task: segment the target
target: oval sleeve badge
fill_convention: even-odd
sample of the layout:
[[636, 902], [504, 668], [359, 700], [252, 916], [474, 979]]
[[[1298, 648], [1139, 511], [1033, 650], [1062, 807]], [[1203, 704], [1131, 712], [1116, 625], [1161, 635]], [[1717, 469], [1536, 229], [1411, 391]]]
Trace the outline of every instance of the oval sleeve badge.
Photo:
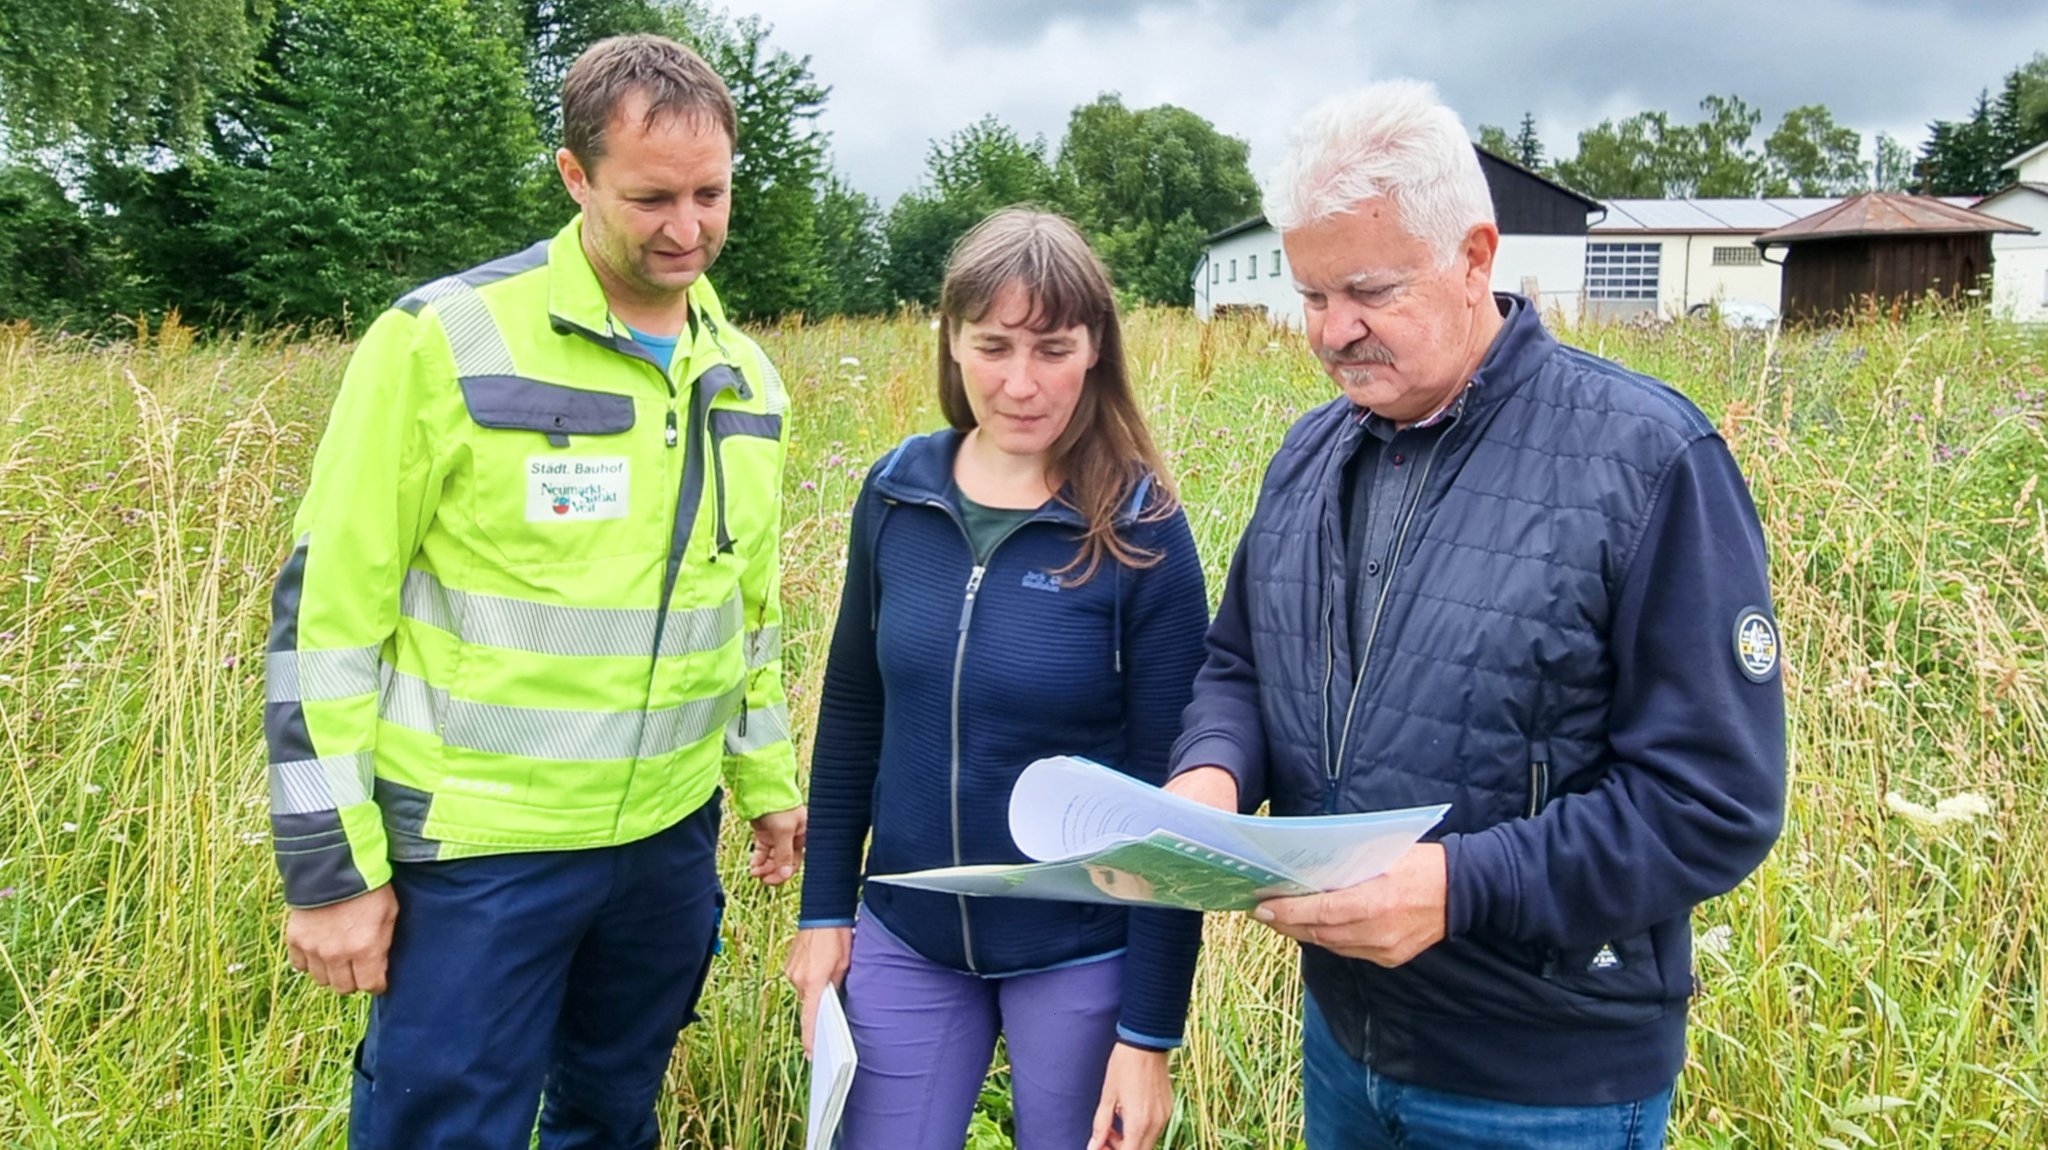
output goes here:
[[1765, 683], [1777, 672], [1780, 654], [1778, 633], [1770, 617], [1759, 607], [1747, 607], [1738, 614], [1733, 633], [1733, 648], [1738, 670], [1752, 682]]

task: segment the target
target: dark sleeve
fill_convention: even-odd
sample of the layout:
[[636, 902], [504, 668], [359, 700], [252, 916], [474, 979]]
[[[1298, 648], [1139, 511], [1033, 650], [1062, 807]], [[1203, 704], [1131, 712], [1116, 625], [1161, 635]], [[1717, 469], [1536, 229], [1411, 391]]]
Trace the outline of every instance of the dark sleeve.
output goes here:
[[[1617, 672], [1608, 733], [1613, 763], [1593, 789], [1556, 798], [1538, 817], [1505, 823], [1475, 834], [1446, 836], [1449, 934], [1477, 933], [1562, 947], [1594, 945], [1685, 914], [1695, 905], [1732, 889], [1762, 861], [1781, 830], [1785, 793], [1785, 711], [1763, 536], [1747, 487], [1723, 441], [1712, 437], [1696, 442], [1672, 465], [1622, 583], [1610, 637]], [[1768, 666], [1759, 654], [1746, 671], [1737, 646], [1738, 626], [1752, 612], [1760, 616], [1772, 641]]]
[[[1149, 548], [1160, 552], [1160, 561], [1149, 569], [1123, 571], [1120, 577], [1131, 582], [1124, 612], [1121, 646], [1126, 758], [1125, 771], [1154, 785], [1164, 783], [1170, 748], [1191, 694], [1194, 677], [1203, 660], [1203, 637], [1207, 623], [1207, 596], [1200, 560], [1184, 514], [1179, 511], [1151, 526]], [[1199, 912], [1139, 907], [1130, 909], [1119, 1038], [1147, 1049], [1167, 1049], [1180, 1044], [1200, 945], [1202, 917]]]
[[1240, 811], [1251, 812], [1265, 801], [1267, 762], [1256, 667], [1253, 660], [1249, 607], [1246, 546], [1252, 532], [1248, 526], [1231, 560], [1218, 612], [1206, 635], [1206, 657], [1195, 679], [1192, 698], [1182, 719], [1182, 730], [1171, 753], [1171, 775], [1199, 767], [1214, 765], [1228, 770], [1238, 783]]
[[884, 690], [877, 659], [873, 615], [874, 556], [870, 552], [871, 519], [879, 512], [871, 493], [872, 473], [855, 503], [851, 523], [844, 583], [827, 663], [812, 754], [806, 868], [802, 888], [799, 927], [851, 926], [855, 915], [882, 739]]

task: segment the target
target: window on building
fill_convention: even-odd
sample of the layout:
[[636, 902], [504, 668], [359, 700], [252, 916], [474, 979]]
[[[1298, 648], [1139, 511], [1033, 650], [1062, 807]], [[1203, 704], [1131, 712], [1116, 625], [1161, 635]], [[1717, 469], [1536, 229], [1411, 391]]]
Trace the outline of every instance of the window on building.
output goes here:
[[1762, 261], [1762, 251], [1751, 244], [1740, 246], [1715, 246], [1712, 250], [1711, 264], [1715, 266], [1751, 266], [1760, 265]]
[[1237, 278], [1237, 260], [1234, 258], [1229, 261], [1229, 275], [1228, 277], [1231, 282], [1236, 282]]
[[1269, 277], [1278, 277], [1281, 272], [1281, 249], [1272, 249]]
[[1255, 280], [1258, 274], [1257, 269], [1257, 259], [1256, 254], [1252, 254], [1247, 257], [1247, 278]]
[[1222, 269], [1220, 263], [1212, 261], [1210, 265], [1210, 283], [1215, 284], [1220, 282]]
[[1656, 300], [1658, 296], [1661, 244], [1654, 242], [1589, 242], [1587, 246], [1585, 284], [1588, 298], [1594, 300]]

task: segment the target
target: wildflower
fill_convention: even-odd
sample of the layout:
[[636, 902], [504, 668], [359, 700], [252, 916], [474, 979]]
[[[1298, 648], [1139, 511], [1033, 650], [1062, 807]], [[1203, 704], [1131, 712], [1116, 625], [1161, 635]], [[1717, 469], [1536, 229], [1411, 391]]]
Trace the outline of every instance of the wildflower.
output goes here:
[[118, 844], [127, 844], [129, 840], [127, 835], [122, 832], [110, 832], [106, 837], [111, 841]]
[[253, 845], [262, 843], [268, 838], [267, 833], [262, 831], [247, 831], [238, 835], [239, 841], [245, 845]]
[[232, 669], [237, 666], [239, 659], [237, 655], [230, 654], [223, 659], [222, 665], [223, 669]]
[[11, 641], [16, 637], [16, 632], [10, 630], [6, 631], [0, 631], [0, 642]]
[[61, 824], [60, 829], [61, 833], [75, 833], [78, 829], [78, 824], [73, 821], [66, 821]]
[[800, 490], [808, 492], [817, 490], [817, 486], [815, 482], [810, 480], [805, 480], [800, 485]]
[[1733, 932], [1730, 926], [1723, 924], [1712, 927], [1696, 940], [1696, 945], [1699, 950], [1707, 954], [1722, 955], [1728, 953], [1732, 948], [1733, 944], [1732, 940]]
[[843, 367], [856, 367], [860, 366], [860, 361], [857, 357], [851, 356], [842, 356], [839, 361], [839, 365]]
[[230, 963], [225, 969], [225, 973], [232, 975], [239, 973], [246, 968], [246, 963]]
[[65, 624], [59, 628], [60, 633], [74, 633], [77, 629], [75, 624]]
[[0, 899], [6, 899], [15, 897], [18, 892], [16, 887], [12, 886], [0, 888]]
[[1989, 799], [1980, 794], [1964, 793], [1938, 801], [1932, 809], [1906, 799], [1896, 792], [1888, 792], [1885, 797], [1885, 805], [1890, 811], [1918, 829], [1931, 831], [1943, 829], [1951, 825], [1968, 823], [1991, 814], [1992, 809]]
[[88, 782], [82, 786], [83, 792], [88, 795], [97, 795], [103, 793], [103, 787], [96, 783]]
[[23, 582], [29, 584], [38, 584], [42, 581], [41, 577], [32, 573], [23, 575]]

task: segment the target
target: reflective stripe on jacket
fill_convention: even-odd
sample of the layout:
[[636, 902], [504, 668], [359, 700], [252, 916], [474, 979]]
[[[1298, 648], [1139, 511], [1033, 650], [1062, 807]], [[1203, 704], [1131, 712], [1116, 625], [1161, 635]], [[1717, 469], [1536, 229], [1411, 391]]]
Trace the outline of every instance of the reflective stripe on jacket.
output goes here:
[[799, 804], [781, 673], [778, 557], [787, 396], [777, 372], [753, 342], [728, 323], [710, 283], [702, 277], [688, 290], [693, 321], [671, 364], [659, 364], [611, 314], [581, 245], [579, 216], [549, 242], [418, 289], [376, 320], [351, 359], [294, 526], [295, 544], [275, 587], [265, 714], [274, 844], [289, 903], [304, 907], [344, 900], [387, 881], [390, 861], [621, 844], [670, 827], [710, 798], [722, 772], [742, 819]]

